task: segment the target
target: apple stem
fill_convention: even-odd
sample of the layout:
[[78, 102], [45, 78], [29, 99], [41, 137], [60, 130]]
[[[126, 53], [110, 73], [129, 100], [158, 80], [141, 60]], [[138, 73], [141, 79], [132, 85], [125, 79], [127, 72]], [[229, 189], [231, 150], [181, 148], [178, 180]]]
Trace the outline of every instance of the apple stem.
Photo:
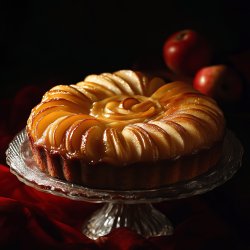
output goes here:
[[179, 33], [178, 35], [177, 33], [176, 40], [180, 41], [178, 40], [183, 40], [187, 34], [187, 32], [185, 29], [184, 31]]

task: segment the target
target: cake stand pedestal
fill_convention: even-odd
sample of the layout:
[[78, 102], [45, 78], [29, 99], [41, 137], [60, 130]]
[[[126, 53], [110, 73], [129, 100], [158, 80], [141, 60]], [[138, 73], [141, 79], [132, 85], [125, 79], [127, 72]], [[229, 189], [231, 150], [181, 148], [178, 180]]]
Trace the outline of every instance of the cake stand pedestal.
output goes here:
[[170, 222], [166, 216], [154, 208], [151, 203], [131, 204], [124, 202], [109, 202], [104, 205], [100, 210], [98, 210], [83, 224], [82, 231], [85, 235], [92, 239], [96, 239], [101, 236], [108, 234], [113, 228], [126, 227], [132, 230], [145, 237], [161, 236], [166, 235], [171, 235], [173, 232], [173, 228]]
[[117, 190], [100, 190], [73, 184], [51, 177], [40, 171], [34, 162], [25, 131], [23, 130], [14, 138], [6, 152], [6, 160], [11, 172], [17, 176], [19, 180], [32, 187], [42, 191], [76, 200], [105, 203], [103, 207], [97, 211], [87, 220], [83, 223], [82, 232], [91, 239], [96, 239], [101, 236], [107, 235], [113, 228], [126, 227], [147, 238], [157, 236], [171, 235], [174, 231], [170, 221], [165, 215], [153, 207], [152, 203], [176, 199], [184, 198], [207, 192], [224, 183], [232, 177], [237, 171], [241, 165], [243, 152], [243, 148], [240, 142], [231, 131], [228, 130], [223, 145], [223, 154], [217, 166], [203, 174], [187, 181], [179, 182], [158, 189], [121, 191]]

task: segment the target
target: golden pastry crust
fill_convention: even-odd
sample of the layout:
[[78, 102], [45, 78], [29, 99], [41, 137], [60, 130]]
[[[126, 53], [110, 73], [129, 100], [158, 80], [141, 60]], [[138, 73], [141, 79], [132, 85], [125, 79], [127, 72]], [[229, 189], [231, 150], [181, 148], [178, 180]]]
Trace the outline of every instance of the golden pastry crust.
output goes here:
[[98, 75], [89, 75], [83, 81], [73, 85], [58, 85], [46, 92], [41, 101], [32, 111], [27, 123], [27, 132], [30, 139], [36, 147], [42, 148], [51, 154], [58, 154], [68, 160], [80, 159], [82, 163], [94, 165], [98, 163], [108, 163], [112, 165], [122, 166], [140, 162], [153, 162], [175, 158], [185, 155], [189, 155], [202, 150], [210, 148], [223, 139], [225, 123], [223, 114], [214, 100], [195, 91], [190, 84], [179, 82], [165, 83], [163, 79], [157, 77], [149, 78], [141, 73], [128, 70], [122, 70], [112, 73], [105, 73]]

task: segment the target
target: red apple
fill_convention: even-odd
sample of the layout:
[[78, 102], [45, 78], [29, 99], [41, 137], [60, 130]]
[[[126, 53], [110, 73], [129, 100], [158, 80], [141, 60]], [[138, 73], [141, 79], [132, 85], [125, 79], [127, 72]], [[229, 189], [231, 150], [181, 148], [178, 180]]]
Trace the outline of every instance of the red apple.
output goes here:
[[190, 75], [194, 75], [199, 69], [210, 64], [212, 57], [212, 50], [209, 44], [204, 37], [202, 37], [199, 33], [195, 31], [190, 29], [185, 29], [187, 30], [182, 30], [175, 33], [167, 38], [164, 44], [163, 49], [163, 58], [167, 67], [175, 73], [180, 74]]
[[228, 102], [232, 101], [236, 101], [240, 99], [242, 93], [243, 85], [242, 81], [240, 77], [231, 67], [224, 65], [216, 65], [212, 66], [205, 67], [199, 70], [196, 74], [193, 81], [193, 87], [202, 93], [211, 97], [219, 101], [224, 101]]

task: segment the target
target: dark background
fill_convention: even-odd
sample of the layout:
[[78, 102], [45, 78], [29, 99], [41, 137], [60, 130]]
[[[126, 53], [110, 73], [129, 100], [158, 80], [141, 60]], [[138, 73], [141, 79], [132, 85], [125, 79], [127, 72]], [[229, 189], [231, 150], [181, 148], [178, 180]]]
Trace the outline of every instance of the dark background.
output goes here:
[[[29, 1], [25, 0], [19, 1], [7, 0], [9, 1], [0, 1], [0, 11], [1, 29], [0, 44], [1, 52], [0, 59], [1, 63], [0, 82], [3, 89], [0, 96], [12, 96], [17, 89], [24, 85], [31, 84], [45, 84], [74, 83], [81, 80], [86, 74], [117, 70], [131, 67], [139, 60], [145, 60], [148, 64], [148, 58], [157, 58], [158, 62], [162, 60], [161, 55], [162, 45], [167, 36], [176, 31], [187, 28], [191, 28], [200, 32], [212, 43], [218, 54], [225, 55], [236, 53], [248, 49], [250, 45], [250, 32], [249, 23], [250, 10], [247, 1], [221, 1], [180, 1], [176, 0], [166, 1], [76, 1], [57, 0], [51, 1]], [[154, 59], [149, 64], [154, 63]]]
[[[250, 49], [250, 10], [248, 0], [186, 1], [173, 0], [169, 1], [110, 1], [60, 0], [43, 1], [39, 0], [27, 1], [0, 0], [0, 101], [5, 97], [10, 100], [25, 85], [70, 84], [82, 80], [87, 74], [107, 72], [140, 65], [151, 67], [163, 66], [162, 61], [162, 46], [166, 37], [178, 30], [189, 28], [197, 30], [205, 36], [215, 49], [218, 59], [223, 61], [232, 55], [243, 54]], [[245, 99], [240, 105], [233, 104], [226, 108], [227, 127], [233, 131], [241, 141], [245, 151], [241, 170], [228, 182], [203, 196], [198, 196], [198, 208], [191, 201], [192, 210], [188, 210], [188, 205], [180, 206], [175, 211], [176, 225], [180, 222], [188, 222], [181, 230], [190, 229], [183, 239], [178, 237], [174, 239], [183, 244], [188, 241], [191, 245], [197, 243], [192, 234], [193, 221], [192, 212], [196, 215], [199, 210], [199, 204], [205, 204], [219, 222], [229, 229], [229, 233], [222, 239], [220, 235], [202, 249], [214, 249], [214, 245], [226, 245], [231, 247], [225, 248], [221, 247], [216, 249], [250, 249], [249, 235], [250, 229], [250, 161], [248, 152], [250, 148], [250, 135], [249, 131], [250, 115]], [[13, 98], [14, 102], [7, 100], [4, 105], [0, 105], [1, 120], [0, 125], [0, 159], [5, 159], [5, 151], [10, 141], [17, 132], [25, 126], [30, 109], [32, 100], [23, 100], [21, 96], [30, 96], [19, 93], [18, 98]], [[215, 232], [215, 236], [221, 229], [216, 227], [217, 223], [212, 220], [208, 229], [206, 223], [200, 232], [207, 243], [209, 238], [204, 232]], [[199, 231], [199, 225], [203, 225], [202, 218], [193, 229]], [[8, 180], [3, 186], [10, 188]], [[202, 214], [206, 222], [210, 219]], [[188, 239], [190, 235], [194, 238]]]

